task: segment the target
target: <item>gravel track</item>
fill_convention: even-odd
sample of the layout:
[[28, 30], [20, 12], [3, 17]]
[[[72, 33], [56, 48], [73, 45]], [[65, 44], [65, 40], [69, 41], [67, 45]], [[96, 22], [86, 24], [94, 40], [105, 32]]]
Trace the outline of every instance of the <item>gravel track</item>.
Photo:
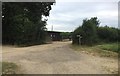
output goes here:
[[72, 43], [70, 42], [54, 42], [51, 44], [39, 45], [27, 47], [20, 47], [4, 46], [2, 47], [3, 49], [2, 55], [3, 61], [12, 62], [16, 63], [20, 68], [18, 72], [16, 73], [29, 74], [109, 74], [114, 73], [115, 70], [117, 74], [118, 68], [117, 59], [98, 57], [93, 56], [86, 54], [77, 52], [70, 48], [69, 45]]

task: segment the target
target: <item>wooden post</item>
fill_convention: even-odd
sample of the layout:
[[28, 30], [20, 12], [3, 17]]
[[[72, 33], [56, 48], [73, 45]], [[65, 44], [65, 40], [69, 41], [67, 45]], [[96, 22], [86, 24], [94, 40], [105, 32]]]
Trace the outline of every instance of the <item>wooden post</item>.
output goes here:
[[81, 45], [81, 37], [82, 39], [81, 35], [77, 35], [77, 36], [79, 39], [78, 44]]

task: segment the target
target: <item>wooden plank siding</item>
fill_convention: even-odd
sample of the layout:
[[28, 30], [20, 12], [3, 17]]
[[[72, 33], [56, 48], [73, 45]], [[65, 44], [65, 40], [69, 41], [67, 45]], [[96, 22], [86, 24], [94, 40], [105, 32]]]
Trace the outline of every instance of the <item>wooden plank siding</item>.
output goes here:
[[62, 36], [60, 34], [63, 32], [51, 31], [47, 31], [47, 33], [49, 37], [49, 39], [50, 37], [52, 41], [61, 41], [62, 40]]

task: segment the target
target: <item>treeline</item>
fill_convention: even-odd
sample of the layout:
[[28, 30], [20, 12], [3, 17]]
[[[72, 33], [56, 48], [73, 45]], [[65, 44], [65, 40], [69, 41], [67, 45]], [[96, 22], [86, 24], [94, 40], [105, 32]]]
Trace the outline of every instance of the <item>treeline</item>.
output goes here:
[[59, 35], [61, 35], [62, 39], [70, 39], [71, 41], [71, 38], [72, 32], [63, 32]]
[[112, 27], [107, 27], [109, 26], [100, 27], [99, 24], [100, 26], [100, 21], [96, 18], [98, 17], [94, 17], [90, 19], [84, 19], [82, 25], [83, 26], [80, 26], [74, 30], [73, 35], [72, 33], [73, 44], [79, 44], [79, 38], [76, 36], [79, 35], [81, 36], [81, 44], [84, 45], [93, 45], [98, 43], [107, 42], [115, 42], [120, 41], [120, 36], [117, 34], [120, 34], [120, 29]]
[[43, 21], [43, 16], [49, 16], [49, 13], [51, 9], [51, 5], [53, 5], [53, 2], [3, 2], [2, 5], [2, 36], [3, 34], [2, 38], [3, 44], [10, 44], [21, 45], [25, 45], [40, 44], [45, 42], [45, 37], [46, 31], [45, 33], [46, 27], [46, 21], [48, 20], [44, 19]]

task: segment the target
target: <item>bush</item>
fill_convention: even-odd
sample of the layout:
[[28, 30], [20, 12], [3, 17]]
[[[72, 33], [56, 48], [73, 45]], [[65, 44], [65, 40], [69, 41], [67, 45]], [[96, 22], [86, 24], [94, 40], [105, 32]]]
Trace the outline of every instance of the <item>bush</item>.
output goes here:
[[95, 16], [94, 18], [88, 19], [84, 19], [83, 22], [82, 26], [81, 26], [76, 29], [75, 30], [73, 33], [73, 38], [72, 36], [73, 40], [73, 44], [78, 44], [78, 39], [77, 35], [81, 35], [82, 36], [81, 43], [85, 45], [92, 45], [97, 42], [97, 30], [96, 30], [99, 24], [99, 22]]
[[78, 39], [77, 35], [81, 35], [82, 36], [81, 43], [84, 45], [93, 45], [98, 43], [99, 41], [99, 43], [110, 42], [115, 42], [120, 41], [120, 36], [117, 34], [120, 34], [120, 29], [106, 26], [105, 27], [101, 27], [97, 26], [101, 23], [99, 23], [99, 20], [97, 20], [97, 17], [94, 17], [90, 19], [84, 19], [83, 22], [82, 26], [80, 26], [76, 29], [74, 31], [72, 36], [73, 42], [73, 44], [78, 44], [79, 40], [78, 42], [79, 39]]
[[99, 37], [99, 39], [100, 39], [105, 42], [114, 42], [118, 41], [118, 29], [106, 26], [104, 27], [100, 27], [97, 29], [97, 33]]

